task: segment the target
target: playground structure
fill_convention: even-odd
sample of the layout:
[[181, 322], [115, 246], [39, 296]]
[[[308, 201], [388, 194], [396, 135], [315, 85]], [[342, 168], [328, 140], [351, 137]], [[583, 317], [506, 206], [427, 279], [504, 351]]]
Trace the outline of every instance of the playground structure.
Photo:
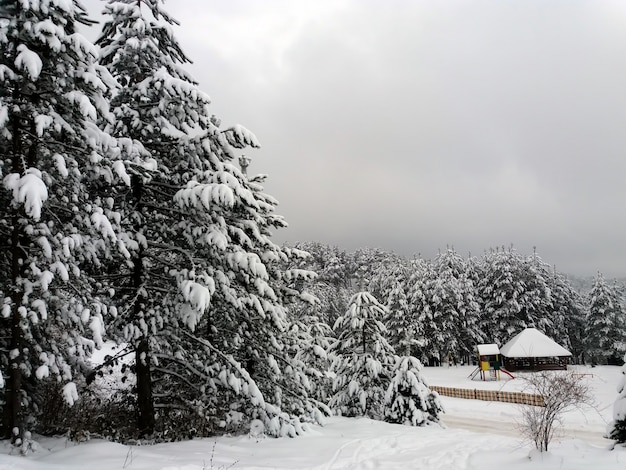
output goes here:
[[507, 375], [512, 379], [516, 378], [512, 374], [502, 367], [500, 359], [500, 352], [499, 347], [495, 344], [482, 344], [476, 346], [478, 358], [478, 367], [470, 374], [469, 379], [474, 380], [476, 376], [480, 375], [481, 380], [485, 381], [490, 380], [501, 380], [501, 372]]

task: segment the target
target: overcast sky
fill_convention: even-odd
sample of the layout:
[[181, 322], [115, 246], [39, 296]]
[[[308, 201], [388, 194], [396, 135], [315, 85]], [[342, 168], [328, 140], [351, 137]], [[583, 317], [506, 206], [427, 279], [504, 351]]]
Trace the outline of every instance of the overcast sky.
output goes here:
[[[213, 100], [214, 112], [225, 125], [239, 123], [254, 132], [263, 148], [245, 153], [253, 159], [249, 172], [269, 174], [266, 190], [280, 201], [279, 210], [290, 226], [276, 235], [276, 241], [318, 241], [350, 250], [366, 246], [429, 258], [450, 244], [463, 254], [479, 255], [491, 247], [513, 244], [520, 253], [531, 254], [535, 245], [542, 258], [562, 272], [580, 275], [626, 276], [626, 3], [622, 0], [413, 0], [179, 0], [166, 2], [165, 7], [182, 23], [175, 34], [194, 63], [189, 69]], [[89, 10], [101, 6], [88, 0]]]

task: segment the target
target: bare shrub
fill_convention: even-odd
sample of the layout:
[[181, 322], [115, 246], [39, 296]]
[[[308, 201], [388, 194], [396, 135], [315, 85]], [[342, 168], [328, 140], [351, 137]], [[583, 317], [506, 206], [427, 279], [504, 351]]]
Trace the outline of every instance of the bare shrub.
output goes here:
[[552, 440], [560, 424], [563, 412], [570, 408], [581, 408], [586, 405], [593, 406], [593, 398], [584, 376], [570, 372], [543, 371], [531, 374], [523, 378], [533, 393], [543, 396], [545, 406], [541, 407], [537, 406], [523, 405], [520, 427], [523, 435], [531, 440], [540, 452], [548, 451], [548, 445]]
[[[134, 401], [129, 392], [120, 392], [110, 397], [102, 397], [84, 390], [80, 399], [72, 406], [67, 405], [60, 393], [50, 393], [48, 398], [40, 409], [35, 429], [41, 435], [57, 435], [64, 434], [70, 439], [76, 441], [83, 441], [88, 440], [93, 436], [108, 438], [115, 441], [124, 442], [135, 435], [133, 420], [135, 409]], [[49, 389], [54, 390], [54, 384]]]

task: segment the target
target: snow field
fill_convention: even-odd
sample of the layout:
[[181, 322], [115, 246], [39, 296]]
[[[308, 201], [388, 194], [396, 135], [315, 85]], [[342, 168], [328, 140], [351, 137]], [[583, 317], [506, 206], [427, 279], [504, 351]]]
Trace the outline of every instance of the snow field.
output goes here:
[[[570, 366], [569, 371], [582, 374], [591, 389], [596, 402], [594, 406], [581, 409], [573, 409], [566, 412], [563, 417], [564, 430], [571, 435], [576, 432], [580, 435], [591, 433], [590, 439], [596, 442], [610, 442], [601, 437], [606, 430], [607, 425], [613, 418], [613, 404], [618, 395], [616, 389], [621, 376], [621, 367], [609, 366], [590, 367], [586, 366]], [[531, 393], [523, 379], [525, 373], [515, 373], [515, 379], [504, 379], [500, 381], [490, 381], [470, 380], [466, 377], [474, 370], [474, 366], [448, 367], [435, 368], [429, 367], [424, 368], [423, 373], [429, 385], [438, 385], [474, 389], [514, 391], [525, 391]], [[446, 412], [442, 421], [446, 422], [448, 417], [452, 416], [457, 420], [462, 418], [469, 422], [473, 419], [485, 421], [505, 422], [515, 426], [519, 416], [519, 406], [504, 403], [457, 399], [441, 396]], [[464, 402], [472, 402], [471, 406]]]
[[[528, 443], [524, 442], [517, 429], [518, 405], [441, 397], [446, 412], [442, 418], [446, 426], [410, 427], [364, 419], [329, 418], [324, 426], [310, 426], [304, 436], [292, 439], [254, 438], [247, 436], [223, 437], [149, 446], [128, 446], [97, 440], [77, 445], [62, 438], [42, 438], [38, 440], [39, 451], [26, 457], [7, 455], [10, 449], [6, 445], [0, 454], [0, 470], [103, 470], [118, 469], [141, 470], [202, 470], [231, 468], [236, 470], [289, 469], [331, 470], [388, 469], [450, 469], [477, 470], [496, 469], [519, 470], [587, 470], [604, 470], [623, 469], [626, 464], [626, 449], [620, 448], [610, 451], [611, 441], [601, 438], [607, 422], [612, 417], [612, 404], [617, 395], [615, 389], [620, 377], [620, 367], [606, 366], [593, 368], [571, 367], [576, 373], [593, 374], [585, 376], [596, 397], [596, 409], [572, 410], [564, 416], [562, 434], [553, 441], [549, 453], [541, 455], [534, 452]], [[424, 375], [430, 384], [474, 388], [522, 390], [524, 385], [522, 378], [497, 382], [470, 381], [467, 377], [473, 368], [467, 366], [458, 367], [424, 368]]]

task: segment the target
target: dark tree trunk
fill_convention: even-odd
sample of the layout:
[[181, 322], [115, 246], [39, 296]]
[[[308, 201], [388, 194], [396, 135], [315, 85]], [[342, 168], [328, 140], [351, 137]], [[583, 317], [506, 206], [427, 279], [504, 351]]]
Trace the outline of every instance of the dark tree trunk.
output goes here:
[[[139, 339], [135, 349], [137, 404], [137, 427], [141, 436], [147, 436], [153, 433], [155, 425], [155, 417], [152, 388], [149, 342], [148, 336]], [[141, 245], [134, 261], [134, 267], [132, 275], [132, 285], [136, 296], [133, 308], [134, 320], [138, 321], [144, 315], [145, 299], [142, 293], [144, 280], [143, 249]], [[143, 183], [138, 175], [133, 175], [131, 182], [131, 188], [135, 206], [136, 215], [135, 228], [136, 232], [140, 234], [143, 230], [143, 218], [141, 201], [143, 190]]]
[[143, 338], [139, 342], [136, 348], [136, 369], [137, 391], [137, 409], [138, 413], [137, 422], [139, 432], [141, 436], [146, 436], [153, 433], [155, 425], [155, 417], [152, 390], [151, 370], [150, 366], [149, 347], [147, 338]]
[[11, 337], [9, 349], [9, 372], [5, 386], [4, 422], [3, 425], [3, 438], [10, 438], [12, 442], [23, 435], [23, 425], [21, 401], [22, 389], [22, 371], [21, 367], [23, 359], [22, 352], [22, 331], [20, 325], [21, 314], [18, 311], [18, 303], [21, 299], [21, 295], [15, 292], [12, 299], [13, 305], [11, 319]]
[[[9, 286], [12, 304], [10, 323], [9, 362], [9, 370], [5, 388], [5, 400], [3, 412], [3, 424], [2, 435], [6, 438], [10, 438], [13, 442], [23, 434], [22, 403], [21, 397], [22, 393], [23, 332], [20, 326], [21, 316], [18, 308], [22, 301], [23, 294], [18, 286], [18, 280], [23, 274], [26, 263], [24, 262], [27, 254], [24, 250], [27, 245], [24, 234], [20, 227], [20, 214], [15, 211], [12, 217], [12, 228], [10, 254], [11, 260], [11, 274]], [[21, 174], [22, 141], [19, 117], [13, 116], [11, 124], [13, 137], [12, 150], [13, 165], [12, 172]]]

